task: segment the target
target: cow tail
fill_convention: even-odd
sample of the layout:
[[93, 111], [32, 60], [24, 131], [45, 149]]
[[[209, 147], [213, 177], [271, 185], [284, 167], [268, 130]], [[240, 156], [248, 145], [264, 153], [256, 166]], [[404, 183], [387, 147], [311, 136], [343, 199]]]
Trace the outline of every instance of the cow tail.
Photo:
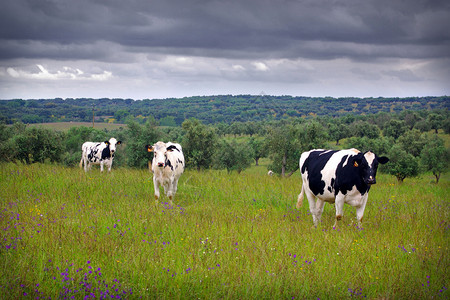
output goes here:
[[302, 206], [304, 195], [304, 186], [302, 183], [302, 187], [301, 192], [298, 196], [296, 207], [298, 209]]

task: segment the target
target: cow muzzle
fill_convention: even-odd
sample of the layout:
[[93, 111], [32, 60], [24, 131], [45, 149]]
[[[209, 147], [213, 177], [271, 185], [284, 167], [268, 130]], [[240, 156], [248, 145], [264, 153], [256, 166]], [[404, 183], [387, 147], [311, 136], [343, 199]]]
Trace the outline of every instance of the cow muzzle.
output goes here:
[[370, 176], [366, 182], [369, 186], [370, 185], [376, 184], [376, 179], [374, 177]]
[[164, 167], [164, 163], [161, 162], [157, 164], [159, 168], [160, 166], [160, 168]]

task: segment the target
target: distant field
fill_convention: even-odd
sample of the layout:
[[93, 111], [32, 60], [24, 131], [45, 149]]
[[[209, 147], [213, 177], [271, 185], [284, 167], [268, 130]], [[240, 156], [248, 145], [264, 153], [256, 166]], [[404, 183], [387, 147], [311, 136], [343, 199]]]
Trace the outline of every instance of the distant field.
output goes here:
[[[92, 122], [58, 122], [56, 123], [42, 123], [32, 124], [28, 125], [31, 126], [47, 128], [59, 131], [66, 131], [73, 127], [77, 127], [81, 126], [92, 127]], [[104, 130], [102, 129], [113, 130], [122, 128], [126, 128], [127, 126], [126, 124], [104, 123], [95, 123], [94, 126], [95, 129]]]

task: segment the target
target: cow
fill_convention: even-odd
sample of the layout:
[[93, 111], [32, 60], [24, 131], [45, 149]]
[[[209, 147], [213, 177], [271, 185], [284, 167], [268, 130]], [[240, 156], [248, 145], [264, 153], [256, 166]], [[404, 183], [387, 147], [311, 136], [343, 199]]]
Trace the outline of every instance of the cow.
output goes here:
[[159, 187], [163, 185], [165, 194], [168, 196], [171, 205], [177, 189], [178, 180], [184, 171], [185, 163], [182, 147], [179, 144], [170, 142], [166, 143], [159, 141], [153, 145], [146, 145], [147, 152], [153, 152], [154, 156], [152, 161], [151, 170], [153, 173], [154, 192], [155, 200], [158, 201], [160, 194]]
[[353, 148], [344, 150], [332, 150], [316, 149], [302, 153], [299, 161], [299, 165], [302, 178], [302, 188], [297, 200], [297, 210], [301, 205], [305, 194], [309, 203], [309, 208], [313, 218], [313, 222], [316, 227], [320, 221], [324, 206], [324, 202], [334, 203], [336, 211], [336, 219], [334, 225], [335, 228], [338, 222], [343, 216], [343, 210], [344, 202], [356, 208], [357, 225], [360, 227], [368, 198], [368, 194], [371, 186], [376, 183], [376, 175], [378, 164], [385, 164], [390, 160], [386, 157], [379, 157], [370, 151], [363, 153], [358, 150]]
[[116, 150], [116, 146], [121, 144], [121, 141], [117, 141], [115, 138], [111, 138], [109, 141], [101, 142], [87, 142], [83, 143], [82, 148], [82, 155], [81, 160], [79, 165], [81, 169], [84, 163], [84, 168], [85, 172], [91, 169], [92, 164], [99, 164], [101, 172], [103, 172], [105, 164], [108, 168], [108, 171], [111, 171], [112, 164], [114, 156]]

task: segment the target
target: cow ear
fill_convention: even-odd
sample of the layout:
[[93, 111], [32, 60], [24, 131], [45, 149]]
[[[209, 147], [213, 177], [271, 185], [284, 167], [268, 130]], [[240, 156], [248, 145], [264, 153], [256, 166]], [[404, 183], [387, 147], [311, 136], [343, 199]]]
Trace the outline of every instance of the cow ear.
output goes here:
[[103, 142], [107, 145], [111, 144], [108, 142], [110, 141], [108, 141]]
[[384, 156], [380, 157], [377, 158], [377, 159], [380, 164], [387, 164], [385, 163], [389, 162], [389, 158]]
[[118, 142], [115, 144], [119, 145], [123, 142], [119, 141], [116, 141]]
[[362, 162], [362, 157], [364, 157], [359, 155], [362, 153], [358, 154], [353, 161], [353, 167], [358, 167], [360, 166]]
[[149, 145], [146, 145], [146, 148], [148, 152], [152, 152], [153, 150], [153, 146]]

